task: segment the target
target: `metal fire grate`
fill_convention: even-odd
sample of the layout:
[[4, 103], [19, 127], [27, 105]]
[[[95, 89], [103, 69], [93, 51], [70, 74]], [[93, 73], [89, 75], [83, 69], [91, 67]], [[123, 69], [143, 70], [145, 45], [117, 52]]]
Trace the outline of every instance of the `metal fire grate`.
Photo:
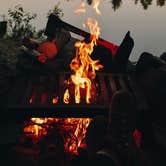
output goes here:
[[[63, 101], [63, 96], [66, 88], [64, 84], [65, 80], [69, 78], [70, 73], [58, 73], [55, 75], [47, 75], [31, 76], [21, 77], [16, 80], [10, 93], [8, 99], [8, 103], [7, 110], [10, 111], [10, 116], [29, 118], [30, 117], [92, 117], [96, 115], [106, 115], [108, 112], [109, 106], [113, 93], [120, 89], [124, 89], [132, 92], [135, 96], [137, 98], [141, 98], [136, 87], [134, 86], [133, 82], [128, 75], [118, 74], [98, 73], [95, 81], [97, 85], [97, 90], [98, 96], [96, 95], [95, 99], [92, 103], [88, 104], [84, 102], [77, 104], [73, 102], [66, 104]], [[51, 101], [58, 95], [58, 102], [55, 104]], [[140, 99], [139, 102], [140, 107]], [[29, 101], [32, 100], [32, 102]]]

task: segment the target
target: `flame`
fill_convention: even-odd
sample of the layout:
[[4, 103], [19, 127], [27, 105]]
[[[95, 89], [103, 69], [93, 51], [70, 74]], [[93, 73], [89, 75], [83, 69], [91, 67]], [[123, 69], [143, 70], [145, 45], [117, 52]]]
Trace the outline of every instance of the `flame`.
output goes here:
[[93, 51], [95, 45], [97, 45], [97, 40], [99, 36], [100, 32], [100, 29], [97, 21], [92, 19], [93, 18], [88, 18], [87, 23], [87, 24], [89, 27], [91, 35], [90, 38], [90, 43], [86, 43], [82, 41], [77, 41], [75, 44], [76, 50], [76, 54], [75, 58], [71, 61], [70, 66], [71, 70], [73, 70], [75, 74], [71, 75], [71, 79], [72, 81], [75, 85], [75, 103], [80, 103], [81, 101], [80, 90], [81, 88], [86, 89], [86, 103], [90, 103], [91, 95], [91, 85], [92, 81], [95, 77], [96, 75], [95, 71], [100, 69], [103, 67], [100, 63], [99, 65], [99, 60], [92, 60], [91, 57], [90, 57]]
[[37, 139], [41, 136], [39, 135], [46, 135], [47, 133], [46, 129], [36, 124], [34, 125], [29, 125], [24, 128], [24, 132], [27, 133], [31, 133], [33, 136], [34, 137]]
[[86, 7], [85, 9], [86, 6], [86, 3], [84, 2], [82, 2], [79, 8], [75, 10], [74, 9], [74, 13], [78, 14], [83, 13], [87, 12], [86, 11]]
[[101, 15], [101, 13], [99, 9], [98, 10], [99, 3], [100, 5], [100, 0], [94, 0], [94, 3], [93, 8], [96, 12], [97, 14]]
[[64, 147], [66, 151], [71, 153], [78, 154], [78, 148], [82, 146], [84, 144], [83, 142], [86, 135], [86, 130], [89, 125], [91, 121], [91, 119], [89, 118], [49, 118], [31, 118], [27, 125], [24, 127], [24, 132], [26, 136], [29, 136], [33, 138], [33, 143], [38, 143], [42, 138], [48, 134], [50, 127], [51, 129], [51, 124], [56, 123], [58, 124], [56, 125], [61, 125], [60, 127], [65, 143], [64, 142]]
[[64, 94], [63, 101], [65, 104], [69, 104], [70, 95], [69, 94], [69, 90], [67, 88]]
[[[95, 78], [96, 74], [95, 72], [103, 67], [99, 62], [99, 60], [92, 60], [91, 55], [94, 49], [94, 46], [97, 45], [97, 41], [100, 34], [100, 29], [97, 21], [92, 19], [88, 17], [87, 24], [90, 30], [91, 35], [88, 43], [81, 41], [77, 41], [75, 44], [76, 50], [76, 54], [75, 58], [71, 61], [70, 66], [71, 70], [74, 72], [70, 77], [72, 82], [75, 86], [75, 103], [81, 103], [81, 90], [84, 89], [86, 93], [86, 103], [91, 103], [91, 94], [93, 82]], [[24, 128], [24, 132], [25, 134], [29, 133], [36, 140], [34, 141], [39, 141], [42, 137], [47, 135], [52, 123], [57, 123], [57, 125], [62, 125], [59, 127], [63, 134], [65, 151], [73, 153], [78, 154], [78, 149], [83, 143], [86, 133], [87, 128], [91, 122], [91, 118], [64, 118], [66, 119], [60, 118], [31, 118]], [[73, 12], [78, 13], [86, 13], [85, 5], [86, 6], [85, 2], [82, 2], [79, 9], [78, 9]], [[64, 103], [69, 104], [70, 95], [69, 94], [69, 89], [67, 88], [64, 94], [64, 98], [63, 99]], [[99, 15], [101, 13], [98, 8], [100, 0], [94, 0], [94, 5], [93, 7]], [[52, 104], [56, 104], [59, 100], [58, 96], [52, 99]], [[33, 103], [33, 98], [30, 98], [29, 103]], [[86, 28], [86, 23], [82, 25]], [[56, 126], [55, 124], [51, 126]], [[69, 82], [66, 83], [69, 85]]]
[[53, 104], [57, 104], [59, 99], [59, 97], [57, 96], [53, 98], [52, 101]]
[[77, 139], [76, 143], [75, 141], [71, 146], [70, 144], [69, 151], [77, 153], [78, 147], [80, 147], [82, 142], [86, 135], [86, 130], [89, 125], [91, 121], [91, 119], [87, 118], [86, 119], [82, 118], [79, 118], [78, 120], [78, 124], [76, 129], [74, 133], [74, 135]]
[[47, 118], [31, 118], [31, 121], [37, 124], [40, 124], [47, 123]]

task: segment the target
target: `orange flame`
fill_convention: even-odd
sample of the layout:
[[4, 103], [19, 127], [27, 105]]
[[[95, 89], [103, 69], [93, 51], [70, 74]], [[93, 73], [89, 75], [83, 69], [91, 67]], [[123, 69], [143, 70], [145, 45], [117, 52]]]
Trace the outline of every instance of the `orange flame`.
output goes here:
[[61, 128], [62, 132], [61, 132], [62, 134], [64, 130], [64, 133], [69, 132], [69, 135], [67, 135], [67, 138], [65, 133], [64, 139], [65, 143], [64, 145], [66, 152], [75, 153], [73, 154], [78, 154], [78, 148], [83, 145], [83, 141], [86, 135], [86, 130], [91, 121], [91, 119], [87, 118], [64, 118], [66, 119], [60, 118], [31, 118], [28, 125], [24, 127], [24, 133], [27, 135], [32, 137], [33, 139], [33, 143], [37, 143], [43, 136], [46, 136], [49, 131], [50, 126], [48, 125], [54, 123], [58, 123], [62, 125]]
[[90, 57], [93, 51], [94, 46], [97, 44], [97, 40], [99, 36], [100, 32], [100, 29], [97, 21], [92, 19], [93, 18], [89, 18], [88, 17], [87, 24], [89, 27], [91, 33], [90, 40], [91, 40], [90, 43], [86, 43], [81, 41], [77, 41], [75, 44], [76, 50], [76, 54], [75, 58], [71, 61], [70, 66], [71, 70], [72, 70], [76, 73], [70, 76], [72, 81], [75, 85], [75, 103], [81, 103], [80, 88], [86, 89], [86, 103], [90, 103], [91, 95], [90, 90], [91, 92], [91, 80], [93, 80], [94, 79], [96, 75], [95, 71], [100, 69], [103, 67], [100, 63], [99, 65], [99, 60], [92, 60], [91, 57]]
[[47, 118], [31, 118], [31, 121], [37, 124], [40, 124], [47, 123]]
[[86, 135], [86, 130], [89, 125], [91, 121], [91, 119], [87, 118], [86, 119], [82, 118], [78, 119], [78, 124], [76, 129], [74, 133], [74, 135], [77, 139], [76, 143], [75, 141], [71, 146], [70, 144], [69, 151], [77, 153], [78, 147], [80, 147], [82, 142]]
[[84, 2], [82, 2], [79, 8], [75, 10], [74, 9], [74, 13], [78, 14], [83, 13], [87, 12], [86, 11], [86, 7], [85, 9], [86, 6], [86, 3]]
[[94, 3], [93, 8], [96, 12], [97, 14], [101, 15], [101, 13], [99, 9], [98, 10], [99, 3], [100, 5], [100, 0], [94, 0]]
[[46, 129], [41, 127], [42, 126], [40, 126], [36, 124], [34, 125], [29, 125], [24, 128], [24, 132], [26, 133], [30, 133], [34, 135], [33, 136], [36, 138], [39, 138], [41, 134], [42, 135], [46, 135], [47, 133]]
[[52, 101], [53, 104], [57, 104], [59, 99], [59, 97], [57, 96], [53, 98]]
[[66, 104], [69, 104], [70, 95], [69, 94], [69, 90], [67, 88], [64, 94], [63, 102]]

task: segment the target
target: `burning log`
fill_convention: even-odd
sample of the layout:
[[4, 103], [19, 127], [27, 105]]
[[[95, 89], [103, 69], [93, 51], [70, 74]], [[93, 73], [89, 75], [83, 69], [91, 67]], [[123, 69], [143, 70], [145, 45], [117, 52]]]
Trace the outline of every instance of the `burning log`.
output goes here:
[[[55, 29], [59, 28], [63, 28], [67, 30], [68, 31], [70, 31], [83, 37], [84, 37], [84, 38], [89, 40], [91, 35], [91, 34], [76, 27], [61, 20], [55, 15], [53, 14], [52, 13], [49, 17], [46, 28], [45, 34], [48, 36], [55, 36]], [[112, 55], [115, 55], [118, 49], [118, 46], [101, 38], [100, 37], [97, 41], [98, 44], [107, 48], [110, 50]]]
[[[117, 72], [121, 73], [126, 72], [126, 71], [128, 60], [134, 45], [134, 42], [130, 35], [130, 32], [128, 31], [119, 47], [117, 45], [103, 39], [102, 38], [98, 38], [97, 41], [97, 46], [94, 47], [94, 50], [92, 54], [92, 57], [94, 57], [94, 59], [99, 59], [104, 67], [105, 68], [101, 71], [108, 72]], [[52, 13], [49, 17], [46, 27], [45, 34], [49, 37], [54, 37], [57, 29], [63, 28], [67, 30], [83, 37], [87, 40], [89, 41], [91, 38], [91, 34], [76, 27], [63, 21], [53, 14]]]
[[[20, 78], [16, 78], [16, 80], [13, 84], [13, 88], [12, 88], [8, 97], [7, 105], [7, 109], [3, 116], [7, 116], [10, 111], [10, 116], [6, 119], [10, 121], [15, 121], [16, 118], [21, 120], [33, 117], [93, 117], [97, 115], [107, 115], [108, 111], [109, 100], [116, 91], [122, 89], [126, 89], [135, 93], [136, 89], [131, 86], [131, 80], [129, 80], [127, 75], [115, 75], [103, 73], [98, 73], [95, 80], [96, 86], [95, 99], [88, 105], [83, 98], [80, 104], [76, 104], [74, 99], [72, 99], [72, 93], [70, 88], [69, 92], [71, 97], [69, 100], [69, 104], [64, 104], [63, 99], [64, 93], [66, 89], [66, 83], [64, 82], [69, 75], [69, 73], [60, 73], [53, 76], [42, 76], [38, 75], [32, 76], [28, 76]], [[47, 95], [47, 99], [43, 105], [41, 99], [42, 99], [43, 93]]]

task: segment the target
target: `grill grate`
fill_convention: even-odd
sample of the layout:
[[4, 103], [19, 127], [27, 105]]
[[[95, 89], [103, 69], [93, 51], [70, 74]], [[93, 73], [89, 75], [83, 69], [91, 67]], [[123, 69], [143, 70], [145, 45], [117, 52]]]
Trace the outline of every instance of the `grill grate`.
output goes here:
[[[63, 96], [65, 91], [67, 87], [64, 82], [70, 77], [70, 73], [58, 73], [55, 75], [48, 75], [30, 76], [22, 77], [16, 80], [8, 99], [8, 104], [7, 108], [14, 116], [18, 115], [20, 117], [91, 117], [97, 115], [106, 115], [108, 112], [109, 104], [111, 100], [112, 94], [118, 90], [124, 89], [128, 90], [135, 95], [138, 95], [129, 76], [128, 75], [120, 74], [97, 73], [95, 82], [97, 94], [91, 104], [86, 104], [84, 100], [80, 104], [76, 104], [71, 93], [71, 100], [69, 104], [65, 104], [63, 101]], [[56, 104], [52, 102], [53, 98], [58, 96], [58, 101]], [[30, 99], [32, 101], [30, 104]]]

